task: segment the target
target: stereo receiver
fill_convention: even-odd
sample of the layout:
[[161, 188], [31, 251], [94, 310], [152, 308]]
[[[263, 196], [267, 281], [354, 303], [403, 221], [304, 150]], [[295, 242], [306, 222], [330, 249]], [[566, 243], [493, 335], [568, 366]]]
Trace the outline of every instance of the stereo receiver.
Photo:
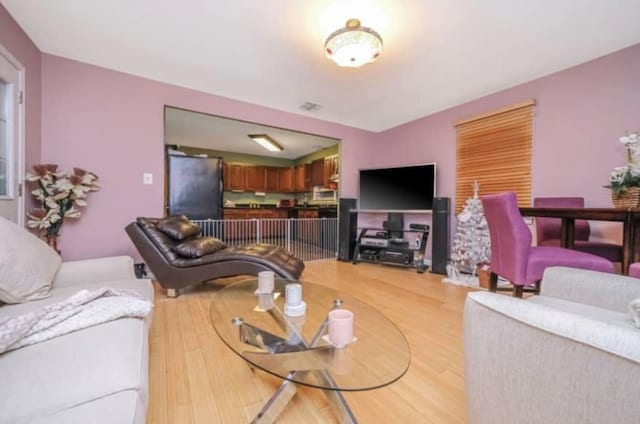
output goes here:
[[361, 238], [360, 243], [362, 246], [381, 247], [385, 248], [388, 247], [389, 243], [389, 239], [384, 238], [370, 237], [365, 237]]

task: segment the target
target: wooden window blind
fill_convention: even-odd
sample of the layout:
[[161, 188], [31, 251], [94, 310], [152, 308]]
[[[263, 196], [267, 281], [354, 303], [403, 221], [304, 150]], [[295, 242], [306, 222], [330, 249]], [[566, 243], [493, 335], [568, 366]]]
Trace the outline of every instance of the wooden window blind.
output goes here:
[[466, 200], [473, 195], [473, 181], [479, 182], [481, 195], [493, 194], [513, 190], [517, 195], [519, 207], [526, 207], [531, 205], [531, 164], [534, 110], [536, 103], [532, 100], [460, 121], [455, 124], [457, 136], [456, 199], [456, 214], [461, 211]]

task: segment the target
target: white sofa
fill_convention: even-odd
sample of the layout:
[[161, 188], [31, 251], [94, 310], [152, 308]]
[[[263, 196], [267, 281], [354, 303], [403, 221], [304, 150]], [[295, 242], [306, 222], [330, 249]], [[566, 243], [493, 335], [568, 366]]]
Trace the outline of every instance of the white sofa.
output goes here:
[[614, 423], [619, 424], [640, 422], [640, 329], [633, 326], [627, 307], [629, 302], [640, 297], [640, 280], [623, 276], [559, 267], [547, 269], [543, 278], [540, 295], [523, 300], [486, 292], [476, 292], [468, 294], [464, 314], [464, 350], [465, 382], [470, 423], [563, 423]]
[[[0, 423], [119, 423], [145, 423], [148, 395], [148, 336], [151, 314], [146, 319], [124, 318], [71, 333], [40, 343], [20, 348], [0, 355]], [[113, 288], [117, 290], [132, 289], [142, 293], [145, 298], [153, 300], [153, 292], [150, 280], [135, 279], [132, 259], [128, 257], [113, 257], [63, 263], [55, 276], [50, 298], [18, 304], [0, 306], [0, 318], [22, 314], [65, 299], [82, 289]]]

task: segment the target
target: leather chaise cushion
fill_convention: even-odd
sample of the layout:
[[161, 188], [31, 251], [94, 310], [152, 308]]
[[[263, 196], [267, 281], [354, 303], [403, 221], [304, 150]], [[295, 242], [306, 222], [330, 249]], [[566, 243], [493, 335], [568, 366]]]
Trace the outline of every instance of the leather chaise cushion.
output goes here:
[[227, 247], [226, 244], [220, 239], [212, 237], [202, 237], [191, 240], [185, 241], [175, 246], [175, 250], [178, 255], [188, 258], [198, 258], [210, 254], [215, 253]]
[[146, 235], [153, 246], [155, 246], [169, 263], [179, 258], [174, 249], [176, 242], [171, 238], [157, 228], [157, 225], [160, 220], [165, 218], [152, 218], [138, 217], [137, 222]]
[[258, 243], [249, 245], [235, 246], [231, 246], [221, 250], [214, 254], [191, 259], [184, 258], [180, 258], [172, 262], [172, 265], [179, 268], [187, 268], [212, 263], [220, 263], [236, 261], [253, 262], [253, 263], [263, 265], [273, 270], [281, 275], [300, 275], [304, 269], [304, 265], [303, 261], [296, 257], [285, 249], [271, 244]]
[[159, 230], [174, 240], [179, 241], [183, 241], [200, 234], [200, 227], [190, 221], [189, 221], [187, 217], [183, 215], [173, 216], [161, 219], [158, 220], [157, 225], [158, 230]]

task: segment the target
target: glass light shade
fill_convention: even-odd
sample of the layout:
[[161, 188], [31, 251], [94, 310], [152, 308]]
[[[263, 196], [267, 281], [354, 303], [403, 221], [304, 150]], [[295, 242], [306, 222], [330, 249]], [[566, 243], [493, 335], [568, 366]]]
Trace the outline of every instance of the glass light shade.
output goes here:
[[261, 146], [267, 150], [274, 152], [278, 152], [283, 150], [283, 147], [279, 144], [273, 139], [269, 136], [265, 134], [256, 134], [254, 135], [249, 135], [248, 137]]
[[359, 19], [351, 19], [347, 21], [345, 28], [336, 31], [329, 36], [325, 43], [325, 50], [326, 56], [332, 60], [338, 65], [344, 67], [358, 67], [376, 60], [382, 52], [382, 40], [379, 34], [375, 31], [369, 28], [361, 27]]

